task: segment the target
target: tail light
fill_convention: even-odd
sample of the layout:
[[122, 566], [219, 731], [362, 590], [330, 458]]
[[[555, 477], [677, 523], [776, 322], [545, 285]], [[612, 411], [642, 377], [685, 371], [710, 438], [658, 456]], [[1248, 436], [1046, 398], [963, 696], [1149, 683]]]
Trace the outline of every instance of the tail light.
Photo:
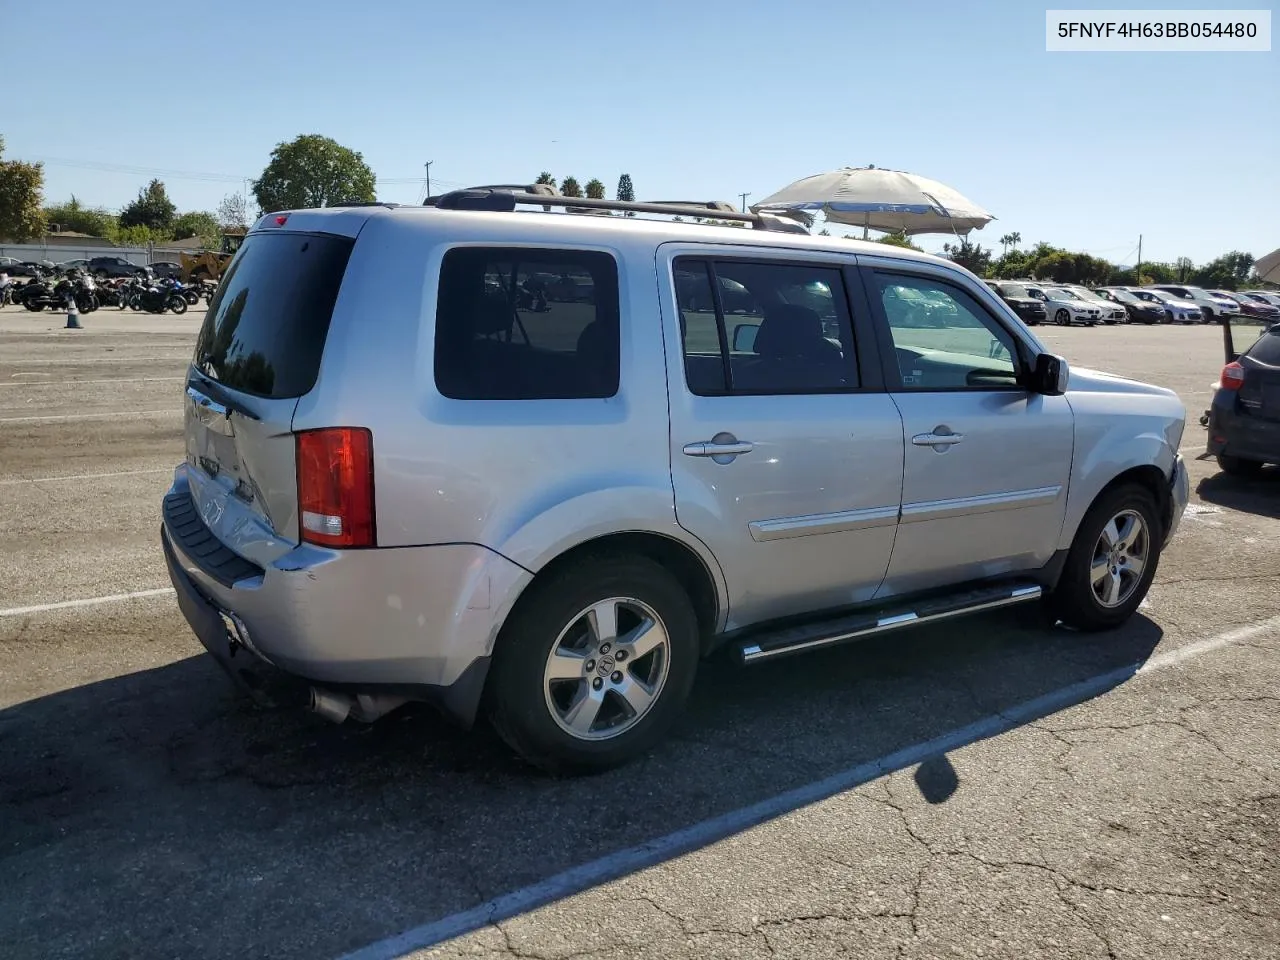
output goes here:
[[372, 446], [371, 432], [365, 428], [344, 427], [303, 431], [296, 434], [296, 470], [302, 541], [322, 546], [354, 548], [376, 546]]
[[1222, 389], [1234, 391], [1240, 389], [1244, 382], [1245, 375], [1243, 366], [1238, 362], [1233, 362], [1226, 365], [1223, 369], [1221, 375], [1220, 385]]

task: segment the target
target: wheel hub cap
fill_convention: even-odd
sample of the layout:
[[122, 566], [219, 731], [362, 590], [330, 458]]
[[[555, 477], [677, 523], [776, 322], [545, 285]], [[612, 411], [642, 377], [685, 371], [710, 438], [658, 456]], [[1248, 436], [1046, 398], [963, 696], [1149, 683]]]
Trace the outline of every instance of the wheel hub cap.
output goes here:
[[597, 660], [597, 664], [595, 672], [599, 677], [604, 678], [608, 677], [614, 670], [615, 664], [615, 658], [609, 655], [603, 655]]

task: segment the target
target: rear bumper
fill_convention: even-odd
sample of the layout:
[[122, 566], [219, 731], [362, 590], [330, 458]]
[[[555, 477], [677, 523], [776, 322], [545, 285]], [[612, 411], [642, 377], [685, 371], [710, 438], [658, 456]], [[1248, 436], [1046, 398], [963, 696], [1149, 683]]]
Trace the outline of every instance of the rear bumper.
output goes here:
[[526, 570], [484, 547], [465, 544], [345, 551], [299, 546], [264, 568], [225, 556], [231, 552], [213, 537], [200, 519], [178, 508], [189, 493], [181, 468], [166, 499], [161, 538], [169, 572], [183, 613], [200, 642], [226, 667], [238, 641], [250, 652], [280, 670], [312, 682], [341, 689], [394, 689], [407, 697], [437, 702], [463, 723], [474, 717], [497, 630], [515, 597], [531, 577]]
[[1189, 502], [1190, 492], [1190, 480], [1184, 459], [1179, 453], [1175, 459], [1173, 471], [1170, 481], [1170, 515], [1165, 536], [1165, 544], [1169, 542], [1176, 533], [1183, 515]]
[[1220, 393], [1215, 397], [1209, 413], [1207, 452], [1214, 456], [1223, 454], [1266, 463], [1280, 463], [1280, 421], [1264, 419], [1260, 416], [1240, 414], [1233, 409], [1235, 398], [1229, 395], [1224, 397]]

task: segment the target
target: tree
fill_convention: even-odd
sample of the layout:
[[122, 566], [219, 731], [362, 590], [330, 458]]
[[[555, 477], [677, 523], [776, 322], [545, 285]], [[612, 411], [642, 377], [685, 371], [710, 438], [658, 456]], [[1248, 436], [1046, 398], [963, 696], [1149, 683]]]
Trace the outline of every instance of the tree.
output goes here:
[[83, 206], [73, 194], [68, 202], [49, 206], [43, 210], [50, 229], [55, 229], [61, 232], [72, 232], [83, 233], [95, 237], [110, 238], [117, 228], [118, 224], [115, 217], [102, 208], [88, 208]]
[[1014, 231], [1006, 235], [1009, 241], [1009, 246], [1016, 251], [1018, 244], [1022, 243], [1022, 238], [1019, 232]]
[[220, 231], [220, 224], [215, 215], [206, 211], [191, 211], [182, 214], [174, 219], [172, 226], [173, 239], [178, 240], [194, 237], [207, 237], [211, 235], [217, 235]]
[[1002, 256], [1006, 255], [1009, 247], [1012, 243], [1012, 233], [1008, 233], [999, 237], [998, 242], [1002, 247]]
[[972, 242], [966, 237], [956, 244], [945, 243], [943, 247], [944, 253], [949, 259], [979, 276], [984, 276], [991, 262], [991, 252]]
[[[0, 160], [0, 238], [20, 242], [42, 236], [47, 228], [41, 205], [43, 182], [43, 164]], [[4, 141], [0, 135], [0, 157], [3, 157]]]
[[[906, 232], [900, 231], [886, 234], [878, 238], [875, 242], [916, 250], [923, 250], [919, 246], [912, 244], [905, 233]], [[845, 239], [860, 239], [860, 238], [850, 235], [845, 235]]]
[[222, 228], [236, 228], [243, 229], [247, 228], [249, 220], [246, 199], [243, 194], [232, 193], [226, 195], [218, 206], [216, 217], [218, 225]]
[[560, 188], [562, 194], [567, 197], [573, 197], [577, 198], [583, 196], [581, 187], [575, 177], [569, 176], [562, 181]]
[[1248, 252], [1232, 251], [1206, 264], [1194, 273], [1193, 278], [1196, 285], [1213, 289], [1235, 290], [1246, 283], [1250, 275], [1254, 259]]
[[1179, 257], [1175, 262], [1175, 266], [1177, 273], [1177, 281], [1180, 283], [1185, 283], [1194, 269], [1194, 263], [1190, 258], [1184, 257]]
[[353, 202], [374, 202], [376, 177], [361, 154], [323, 136], [310, 134], [299, 136], [290, 142], [277, 144], [263, 173], [252, 185], [257, 204], [264, 211], [323, 207]]
[[552, 174], [548, 171], [542, 171], [535, 182], [538, 184], [545, 184], [547, 185], [556, 186], [556, 181]]
[[585, 190], [587, 198], [600, 199], [605, 199], [605, 187], [602, 181], [598, 179], [592, 179], [586, 185]]
[[624, 172], [620, 177], [618, 183], [615, 196], [618, 201], [629, 202], [634, 202], [635, 198], [634, 187], [630, 175]]
[[120, 212], [119, 223], [122, 228], [141, 226], [147, 227], [153, 234], [164, 234], [170, 231], [177, 208], [168, 197], [164, 183], [154, 178], [147, 186], [139, 191], [138, 197]]

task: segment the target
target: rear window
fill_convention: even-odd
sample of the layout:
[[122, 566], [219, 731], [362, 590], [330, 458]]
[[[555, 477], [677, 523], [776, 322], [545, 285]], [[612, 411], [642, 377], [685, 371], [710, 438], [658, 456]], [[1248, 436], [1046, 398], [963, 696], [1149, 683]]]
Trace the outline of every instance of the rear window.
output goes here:
[[1270, 331], [1262, 335], [1247, 351], [1247, 355], [1252, 359], [1270, 366], [1280, 366], [1280, 332]]
[[618, 276], [616, 261], [606, 252], [522, 248], [465, 247], [449, 250], [443, 259], [438, 295], [434, 366], [437, 387], [444, 397], [468, 400], [517, 400], [609, 398], [618, 394], [620, 369]]
[[303, 396], [314, 386], [334, 306], [355, 240], [327, 234], [267, 233], [249, 236], [220, 283], [198, 338], [194, 361], [195, 368], [228, 388], [267, 398], [289, 398]]

